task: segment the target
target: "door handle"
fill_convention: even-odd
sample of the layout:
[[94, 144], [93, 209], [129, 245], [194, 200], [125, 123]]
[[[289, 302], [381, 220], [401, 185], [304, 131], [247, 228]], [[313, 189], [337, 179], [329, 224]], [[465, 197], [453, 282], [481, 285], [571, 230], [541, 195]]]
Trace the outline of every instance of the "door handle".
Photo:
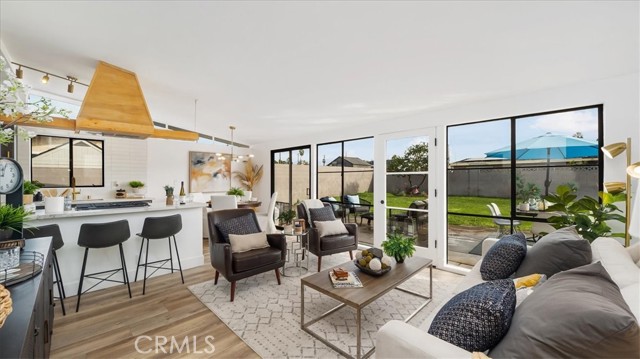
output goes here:
[[384, 200], [380, 200], [380, 203], [383, 204], [386, 202]]

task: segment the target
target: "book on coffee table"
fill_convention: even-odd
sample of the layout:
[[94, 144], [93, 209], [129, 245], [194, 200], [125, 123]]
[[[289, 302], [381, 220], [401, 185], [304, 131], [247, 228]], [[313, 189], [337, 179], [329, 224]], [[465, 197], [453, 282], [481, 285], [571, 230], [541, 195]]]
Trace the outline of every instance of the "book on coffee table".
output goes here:
[[334, 288], [362, 288], [363, 284], [355, 273], [356, 272], [348, 272], [348, 277], [345, 279], [338, 279], [333, 271], [329, 271], [329, 276], [331, 281]]

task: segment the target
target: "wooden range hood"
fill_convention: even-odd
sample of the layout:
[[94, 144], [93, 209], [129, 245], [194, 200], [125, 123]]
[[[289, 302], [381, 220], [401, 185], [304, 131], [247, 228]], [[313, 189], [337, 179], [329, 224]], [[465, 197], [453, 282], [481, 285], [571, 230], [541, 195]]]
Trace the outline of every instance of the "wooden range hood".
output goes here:
[[111, 135], [140, 138], [159, 138], [179, 140], [196, 141], [199, 136], [196, 132], [159, 129], [155, 129], [141, 88], [135, 73], [104, 62], [99, 61], [76, 120], [72, 120], [61, 118], [54, 118], [53, 122], [43, 123], [29, 122], [21, 125], [28, 126], [54, 128], [72, 130], [76, 132], [82, 131], [95, 132]]

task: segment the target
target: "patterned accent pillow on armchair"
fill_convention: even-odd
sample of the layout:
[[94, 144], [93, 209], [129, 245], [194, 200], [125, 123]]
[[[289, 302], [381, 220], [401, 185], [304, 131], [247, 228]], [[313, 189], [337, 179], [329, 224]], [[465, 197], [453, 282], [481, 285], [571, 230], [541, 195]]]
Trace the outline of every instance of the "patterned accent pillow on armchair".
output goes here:
[[215, 225], [222, 235], [225, 241], [225, 242], [229, 243], [229, 234], [246, 235], [246, 234], [259, 233], [260, 231], [252, 214], [247, 214], [245, 215], [229, 219], [225, 221], [218, 223]]
[[334, 213], [331, 206], [325, 206], [321, 208], [309, 208], [310, 215], [310, 219], [311, 225], [315, 227], [315, 222], [320, 221], [332, 221], [336, 220]]

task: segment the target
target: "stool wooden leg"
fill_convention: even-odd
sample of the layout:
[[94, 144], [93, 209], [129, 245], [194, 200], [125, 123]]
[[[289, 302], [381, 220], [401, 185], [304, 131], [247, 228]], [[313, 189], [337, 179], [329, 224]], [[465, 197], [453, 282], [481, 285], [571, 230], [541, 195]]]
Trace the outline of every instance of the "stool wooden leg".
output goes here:
[[80, 311], [79, 310], [80, 303], [82, 291], [83, 282], [86, 265], [88, 254], [89, 248], [85, 248], [83, 263], [81, 271], [80, 281], [78, 289], [77, 297], [77, 301], [76, 312]]
[[178, 262], [181, 278], [183, 285], [184, 283], [184, 279], [182, 270], [181, 265], [180, 258], [179, 254], [176, 239], [174, 234], [173, 238], [176, 254], [176, 255]]
[[[121, 259], [123, 275], [123, 279], [127, 286], [128, 290], [129, 298], [131, 298], [132, 297], [131, 292], [126, 264], [122, 243], [121, 243], [117, 246], [119, 246], [120, 255]], [[148, 242], [147, 244], [147, 251], [148, 249]]]

